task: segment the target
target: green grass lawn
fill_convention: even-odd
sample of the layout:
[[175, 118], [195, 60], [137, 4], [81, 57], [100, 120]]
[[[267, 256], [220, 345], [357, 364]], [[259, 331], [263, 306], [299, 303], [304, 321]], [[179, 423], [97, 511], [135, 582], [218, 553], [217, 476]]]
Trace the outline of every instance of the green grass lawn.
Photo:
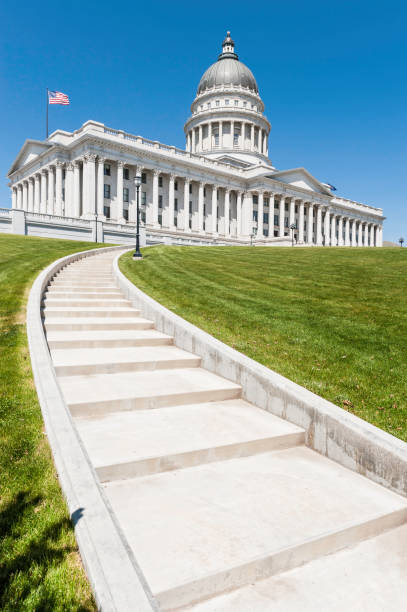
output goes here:
[[407, 442], [407, 249], [309, 248], [191, 247], [159, 247], [144, 248], [144, 261], [133, 263], [130, 254], [123, 255], [120, 262], [121, 269], [138, 287], [173, 311], [241, 352], [314, 392]]
[[35, 238], [0, 234], [0, 496], [0, 610], [5, 611], [29, 611], [96, 610], [89, 585], [81, 563], [67, 509], [57, 479], [34, 386], [27, 343], [25, 321], [25, 308], [30, 286], [39, 272], [57, 258], [79, 251], [96, 247], [94, 243]]

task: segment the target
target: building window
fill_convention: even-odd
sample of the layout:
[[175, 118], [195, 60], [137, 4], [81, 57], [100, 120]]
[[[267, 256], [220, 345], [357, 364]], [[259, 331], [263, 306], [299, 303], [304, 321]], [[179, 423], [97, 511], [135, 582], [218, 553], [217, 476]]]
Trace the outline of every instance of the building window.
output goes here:
[[192, 211], [192, 201], [190, 201], [189, 204], [189, 212], [191, 215]]
[[214, 134], [214, 141], [215, 147], [218, 147], [219, 145], [219, 134], [220, 133], [216, 132]]
[[174, 219], [174, 226], [177, 227], [177, 217], [175, 214]]
[[253, 204], [258, 204], [258, 197], [257, 195], [253, 195]]
[[268, 198], [264, 198], [264, 207], [268, 207], [269, 205], [269, 200]]
[[174, 201], [174, 210], [177, 211], [178, 211], [178, 198], [175, 198]]
[[146, 194], [147, 196], [146, 192], [142, 191], [141, 194], [141, 204], [142, 206], [146, 206]]
[[108, 184], [104, 184], [104, 198], [109, 199], [111, 198], [111, 186]]
[[247, 105], [247, 101], [244, 101], [243, 103], [243, 107], [245, 107], [246, 109]]
[[208, 101], [207, 106], [208, 109], [211, 108], [211, 102], [209, 102]]
[[111, 174], [111, 168], [110, 164], [104, 164], [104, 175], [106, 176], [110, 176]]
[[163, 177], [160, 175], [158, 178], [158, 185], [159, 187], [163, 187]]
[[192, 185], [190, 182], [189, 187], [189, 193], [192, 194]]
[[123, 216], [126, 221], [128, 221], [129, 217], [129, 213], [128, 209], [124, 209], [123, 212]]
[[178, 183], [175, 179], [174, 184], [174, 190], [177, 191], [178, 189]]
[[130, 176], [129, 178], [129, 168], [124, 168], [123, 171], [123, 177], [125, 180], [129, 180]]
[[289, 207], [287, 203], [285, 205], [285, 211], [288, 212]]
[[123, 201], [128, 203], [129, 201], [129, 188], [125, 188], [127, 187], [123, 188]]
[[229, 105], [229, 99], [226, 99], [225, 101], [225, 105]]
[[269, 231], [268, 229], [264, 229], [264, 236], [267, 237], [269, 236]]
[[158, 207], [161, 208], [163, 207], [163, 199], [162, 195], [159, 195], [158, 198]]
[[160, 215], [162, 214], [158, 215], [158, 224], [162, 226], [162, 215]]
[[206, 187], [204, 187], [204, 197], [206, 197]]
[[285, 217], [285, 219], [284, 226], [287, 227], [289, 226], [289, 221], [288, 217]]
[[104, 215], [106, 218], [110, 218], [110, 207], [108, 206], [104, 206]]
[[274, 215], [274, 225], [278, 225], [279, 221], [279, 219], [278, 215]]
[[146, 221], [146, 214], [145, 212], [141, 212], [141, 219], [142, 223], [145, 223]]
[[237, 106], [238, 106], [238, 100], [234, 100], [234, 105]]
[[253, 210], [253, 221], [258, 221], [258, 212], [257, 210]]
[[295, 213], [298, 213], [298, 205], [295, 205]]
[[233, 141], [234, 145], [238, 145], [239, 141], [239, 133], [235, 132], [234, 134]]
[[216, 100], [216, 106], [219, 106], [220, 105], [220, 101], [218, 100]]
[[268, 213], [264, 213], [263, 216], [263, 222], [264, 224], [268, 224], [269, 222], [269, 215]]
[[146, 184], [147, 180], [146, 173], [142, 173], [141, 177], [142, 177], [141, 183], [142, 182], [144, 184]]

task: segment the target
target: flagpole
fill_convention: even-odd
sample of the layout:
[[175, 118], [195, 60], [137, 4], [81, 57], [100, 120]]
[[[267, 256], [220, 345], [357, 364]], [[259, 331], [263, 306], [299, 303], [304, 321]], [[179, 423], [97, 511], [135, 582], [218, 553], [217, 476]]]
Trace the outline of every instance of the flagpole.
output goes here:
[[46, 98], [47, 96], [46, 105], [46, 138], [48, 138], [48, 110], [49, 102], [48, 87], [46, 90]]

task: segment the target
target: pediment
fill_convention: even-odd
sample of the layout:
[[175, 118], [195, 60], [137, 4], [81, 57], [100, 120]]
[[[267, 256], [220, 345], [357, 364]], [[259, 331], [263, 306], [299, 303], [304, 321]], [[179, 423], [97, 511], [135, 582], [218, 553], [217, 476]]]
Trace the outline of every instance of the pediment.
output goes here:
[[225, 163], [229, 164], [236, 167], [243, 168], [247, 168], [253, 165], [249, 163], [237, 158], [227, 155], [222, 155], [224, 156], [217, 157], [216, 160]]
[[9, 175], [16, 171], [28, 163], [34, 160], [34, 159], [53, 146], [53, 144], [35, 140], [26, 140], [18, 155], [12, 165], [9, 171]]
[[315, 178], [304, 168], [296, 168], [292, 169], [273, 173], [270, 178], [286, 183], [299, 188], [308, 190], [308, 191], [331, 195], [330, 189]]

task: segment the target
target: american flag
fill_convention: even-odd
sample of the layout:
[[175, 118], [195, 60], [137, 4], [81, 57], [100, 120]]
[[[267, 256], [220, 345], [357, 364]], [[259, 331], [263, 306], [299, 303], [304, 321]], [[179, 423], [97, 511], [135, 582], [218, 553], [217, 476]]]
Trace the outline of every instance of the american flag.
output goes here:
[[48, 91], [48, 96], [49, 104], [69, 105], [69, 99], [68, 95], [58, 91]]

